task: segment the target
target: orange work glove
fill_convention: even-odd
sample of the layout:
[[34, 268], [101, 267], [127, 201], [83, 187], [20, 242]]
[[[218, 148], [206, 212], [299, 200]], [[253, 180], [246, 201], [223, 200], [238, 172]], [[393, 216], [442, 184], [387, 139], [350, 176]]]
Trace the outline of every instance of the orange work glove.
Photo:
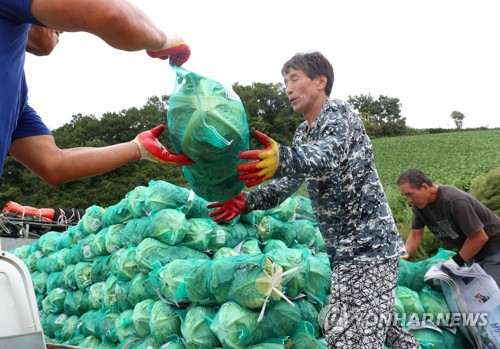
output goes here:
[[152, 129], [141, 133], [132, 141], [138, 146], [141, 154], [141, 159], [144, 159], [159, 163], [166, 162], [184, 166], [193, 164], [194, 162], [185, 155], [179, 155], [167, 149], [159, 142], [158, 138], [164, 130], [165, 126], [163, 125], [159, 125]]
[[245, 211], [246, 205], [245, 197], [243, 191], [239, 195], [223, 203], [219, 202], [212, 203], [206, 206], [209, 208], [219, 208], [210, 213], [210, 217], [214, 217], [215, 221], [218, 222], [222, 221], [229, 222], [237, 216]]
[[241, 173], [238, 179], [246, 184], [247, 187], [252, 187], [263, 182], [264, 181], [273, 177], [277, 169], [279, 162], [279, 145], [272, 139], [259, 131], [255, 131], [254, 135], [266, 148], [262, 150], [252, 150], [241, 152], [238, 156], [243, 159], [259, 160], [237, 166], [237, 170]]
[[185, 44], [184, 40], [180, 38], [177, 34], [167, 34], [167, 39], [165, 43], [161, 49], [153, 51], [154, 50], [146, 50], [147, 54], [151, 57], [155, 58], [159, 58], [165, 60], [169, 59], [171, 63], [177, 66], [181, 66], [189, 59], [191, 52], [190, 47]]

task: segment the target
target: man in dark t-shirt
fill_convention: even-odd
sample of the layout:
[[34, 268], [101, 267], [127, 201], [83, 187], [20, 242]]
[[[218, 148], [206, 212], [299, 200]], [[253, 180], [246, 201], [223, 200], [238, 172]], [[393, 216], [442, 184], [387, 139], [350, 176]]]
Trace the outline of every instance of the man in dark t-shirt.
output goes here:
[[419, 246], [423, 238], [425, 225], [441, 241], [446, 245], [459, 250], [457, 254], [445, 263], [457, 268], [465, 264], [478, 263], [488, 274], [492, 276], [500, 287], [500, 218], [473, 196], [454, 187], [435, 184], [419, 170], [411, 169], [401, 173], [396, 182], [400, 189], [400, 193], [405, 196], [412, 205], [413, 215], [411, 230], [405, 245], [407, 254], [414, 252]]

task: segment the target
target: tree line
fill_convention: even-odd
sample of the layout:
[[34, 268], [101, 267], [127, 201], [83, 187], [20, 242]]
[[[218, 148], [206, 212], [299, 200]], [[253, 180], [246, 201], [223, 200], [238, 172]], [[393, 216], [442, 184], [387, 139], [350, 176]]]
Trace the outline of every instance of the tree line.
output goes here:
[[[179, 186], [188, 186], [180, 167], [168, 164], [157, 164], [144, 161], [130, 163], [109, 173], [52, 187], [46, 184], [11, 158], [6, 158], [3, 176], [0, 180], [0, 204], [4, 205], [9, 201], [40, 208], [86, 208], [94, 204], [104, 207], [115, 204], [136, 186], [147, 186], [150, 180], [163, 179]], [[137, 134], [161, 123], [166, 124], [166, 114], [169, 96], [154, 96], [149, 98], [142, 108], [132, 108], [118, 112], [105, 113], [99, 118], [93, 115], [73, 115], [71, 121], [52, 131], [56, 142], [60, 148], [103, 146], [132, 140]], [[237, 83], [232, 87], [242, 100], [246, 110], [249, 129], [262, 131], [281, 144], [290, 144], [296, 128], [303, 120], [302, 116], [294, 112], [287, 98], [283, 84], [279, 83], [253, 83], [245, 86]], [[381, 96], [377, 99], [367, 95], [348, 97], [348, 102], [352, 104], [359, 113], [371, 137], [394, 136], [407, 133], [406, 120], [401, 115], [401, 104], [397, 98]], [[166, 147], [173, 149], [166, 130], [159, 139]], [[251, 136], [251, 148], [262, 147]]]

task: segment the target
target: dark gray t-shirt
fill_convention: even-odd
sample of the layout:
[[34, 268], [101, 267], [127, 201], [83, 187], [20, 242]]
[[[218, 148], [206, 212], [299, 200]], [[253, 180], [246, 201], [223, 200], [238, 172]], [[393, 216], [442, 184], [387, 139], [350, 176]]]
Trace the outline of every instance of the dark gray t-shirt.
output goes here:
[[489, 238], [486, 244], [473, 258], [476, 262], [482, 260], [484, 257], [500, 250], [500, 218], [475, 198], [469, 194], [451, 186], [439, 186], [436, 201], [423, 209], [412, 208], [413, 212], [412, 229], [421, 229], [427, 226], [432, 233], [441, 241], [447, 245], [455, 248], [460, 249], [467, 237], [483, 228]]

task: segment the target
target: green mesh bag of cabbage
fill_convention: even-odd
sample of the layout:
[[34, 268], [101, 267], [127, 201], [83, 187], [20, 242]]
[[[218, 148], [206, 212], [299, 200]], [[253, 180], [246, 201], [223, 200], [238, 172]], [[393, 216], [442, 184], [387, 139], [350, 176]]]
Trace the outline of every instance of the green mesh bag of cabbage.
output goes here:
[[176, 74], [176, 82], [174, 90], [169, 99], [168, 110], [166, 116], [169, 133], [175, 152], [186, 155], [194, 161], [193, 165], [183, 167], [182, 171], [193, 191], [199, 196], [210, 202], [217, 201], [223, 202], [236, 196], [240, 193], [244, 185], [238, 178], [237, 165], [243, 162], [238, 156], [241, 151], [249, 150], [249, 133], [245, 109], [239, 97], [230, 87], [181, 67], [170, 65]]

